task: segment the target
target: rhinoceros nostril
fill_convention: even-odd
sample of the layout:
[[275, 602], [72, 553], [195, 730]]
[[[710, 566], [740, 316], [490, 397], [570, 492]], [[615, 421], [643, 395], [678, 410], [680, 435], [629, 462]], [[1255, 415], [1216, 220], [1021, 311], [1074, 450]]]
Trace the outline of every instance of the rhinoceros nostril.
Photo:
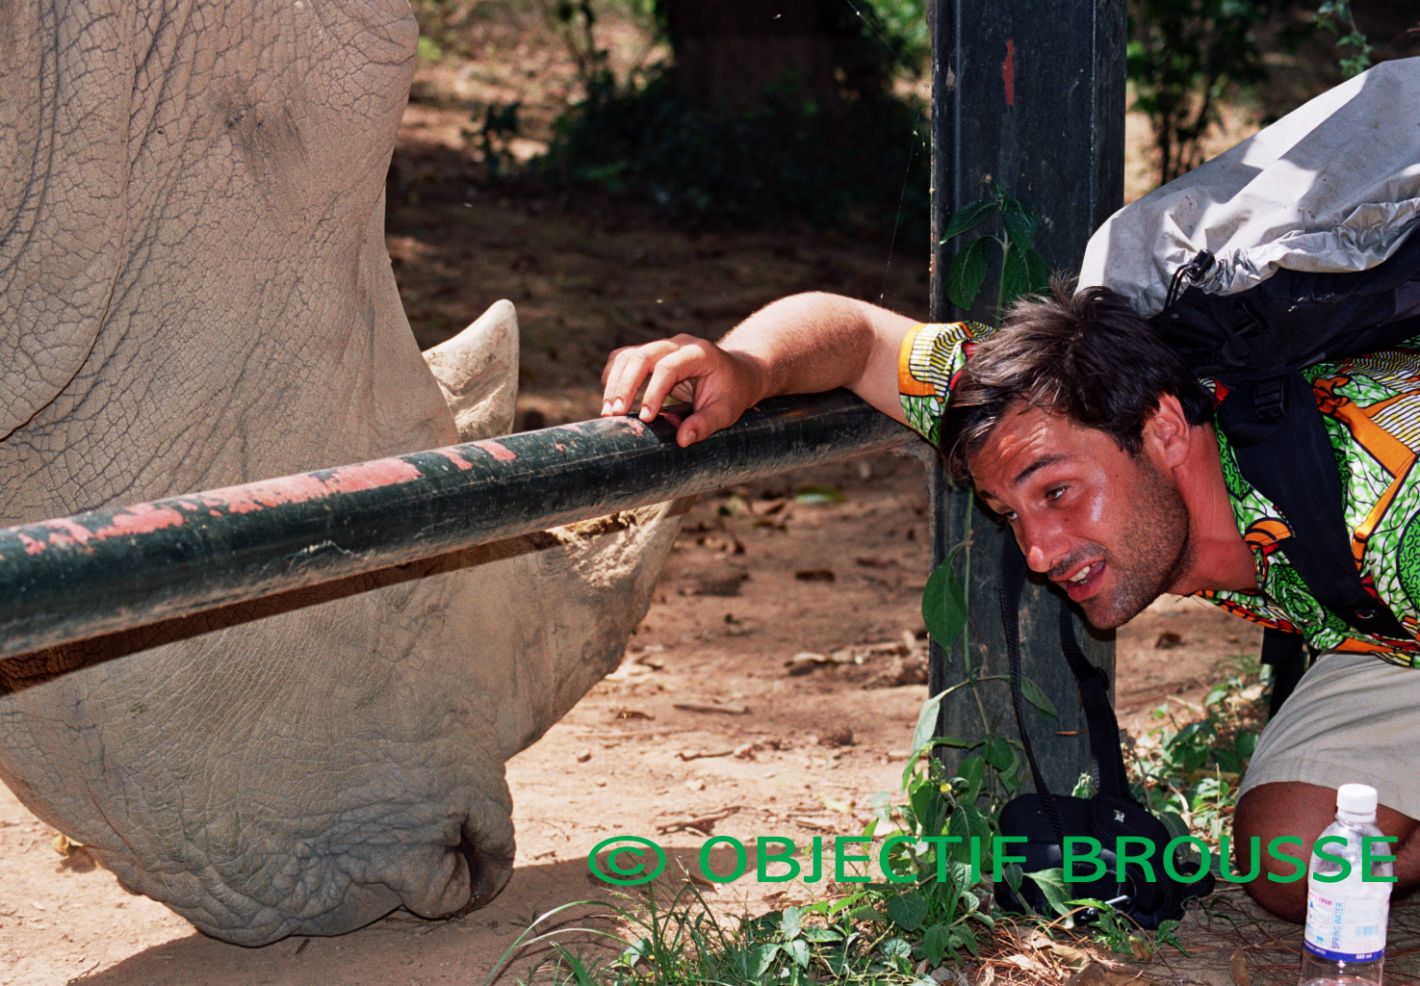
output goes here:
[[513, 853], [481, 844], [478, 835], [465, 824], [461, 830], [463, 838], [458, 847], [468, 868], [470, 892], [468, 903], [459, 910], [458, 914], [466, 914], [487, 905], [503, 888], [511, 875], [513, 866]]

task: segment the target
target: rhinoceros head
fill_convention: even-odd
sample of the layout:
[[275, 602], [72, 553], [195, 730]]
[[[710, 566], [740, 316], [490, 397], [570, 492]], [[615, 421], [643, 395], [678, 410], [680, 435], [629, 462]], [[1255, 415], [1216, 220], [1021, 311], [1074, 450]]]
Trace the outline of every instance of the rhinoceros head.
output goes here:
[[[11, 167], [0, 171], [0, 284], [0, 523], [11, 524], [427, 448], [504, 431], [511, 423], [517, 328], [508, 305], [422, 360], [400, 306], [383, 241], [383, 184], [411, 75], [417, 31], [405, 1], [267, 4], [166, 0], [17, 5], [0, 45], [0, 144]], [[351, 929], [399, 906], [432, 917], [490, 898], [505, 882], [515, 853], [503, 761], [536, 738], [614, 664], [642, 613], [679, 514], [669, 507], [501, 543], [252, 604], [0, 663], [0, 776], [35, 813], [87, 846], [130, 887], [164, 901], [207, 933], [242, 944]]]

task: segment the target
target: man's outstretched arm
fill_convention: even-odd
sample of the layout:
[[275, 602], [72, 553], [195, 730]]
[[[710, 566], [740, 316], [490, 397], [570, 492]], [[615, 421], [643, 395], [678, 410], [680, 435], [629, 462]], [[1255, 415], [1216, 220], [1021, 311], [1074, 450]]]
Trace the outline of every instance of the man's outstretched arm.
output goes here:
[[875, 305], [832, 294], [815, 292], [790, 296], [770, 304], [735, 327], [717, 344], [685, 334], [612, 352], [603, 372], [604, 416], [630, 412], [638, 392], [645, 387], [639, 414], [646, 421], [658, 414], [668, 395], [689, 403], [692, 411], [677, 428], [677, 443], [684, 447], [734, 423], [748, 407], [770, 396], [820, 392], [846, 386], [875, 408], [900, 421], [905, 421], [897, 389], [899, 352], [905, 337], [918, 322]]

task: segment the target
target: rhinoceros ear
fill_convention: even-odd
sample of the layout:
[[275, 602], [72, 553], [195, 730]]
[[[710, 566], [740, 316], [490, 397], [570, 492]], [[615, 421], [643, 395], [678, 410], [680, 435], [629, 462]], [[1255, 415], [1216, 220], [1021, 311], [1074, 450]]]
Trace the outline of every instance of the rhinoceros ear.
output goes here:
[[434, 377], [455, 420], [460, 439], [465, 442], [509, 433], [513, 430], [518, 376], [519, 338], [516, 312], [510, 300], [500, 300], [492, 305], [485, 313], [455, 336], [423, 352], [425, 361]]

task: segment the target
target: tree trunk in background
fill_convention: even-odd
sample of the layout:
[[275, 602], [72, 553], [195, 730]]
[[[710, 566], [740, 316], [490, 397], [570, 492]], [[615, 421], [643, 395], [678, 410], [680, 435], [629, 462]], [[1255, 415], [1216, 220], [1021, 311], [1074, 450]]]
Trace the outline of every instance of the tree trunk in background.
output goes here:
[[836, 8], [843, 0], [779, 0], [771, 5], [759, 0], [661, 0], [683, 92], [690, 104], [702, 109], [743, 109], [761, 100], [768, 89], [792, 84], [805, 98], [827, 103], [836, 100], [840, 84], [834, 72], [844, 38], [844, 21]]

